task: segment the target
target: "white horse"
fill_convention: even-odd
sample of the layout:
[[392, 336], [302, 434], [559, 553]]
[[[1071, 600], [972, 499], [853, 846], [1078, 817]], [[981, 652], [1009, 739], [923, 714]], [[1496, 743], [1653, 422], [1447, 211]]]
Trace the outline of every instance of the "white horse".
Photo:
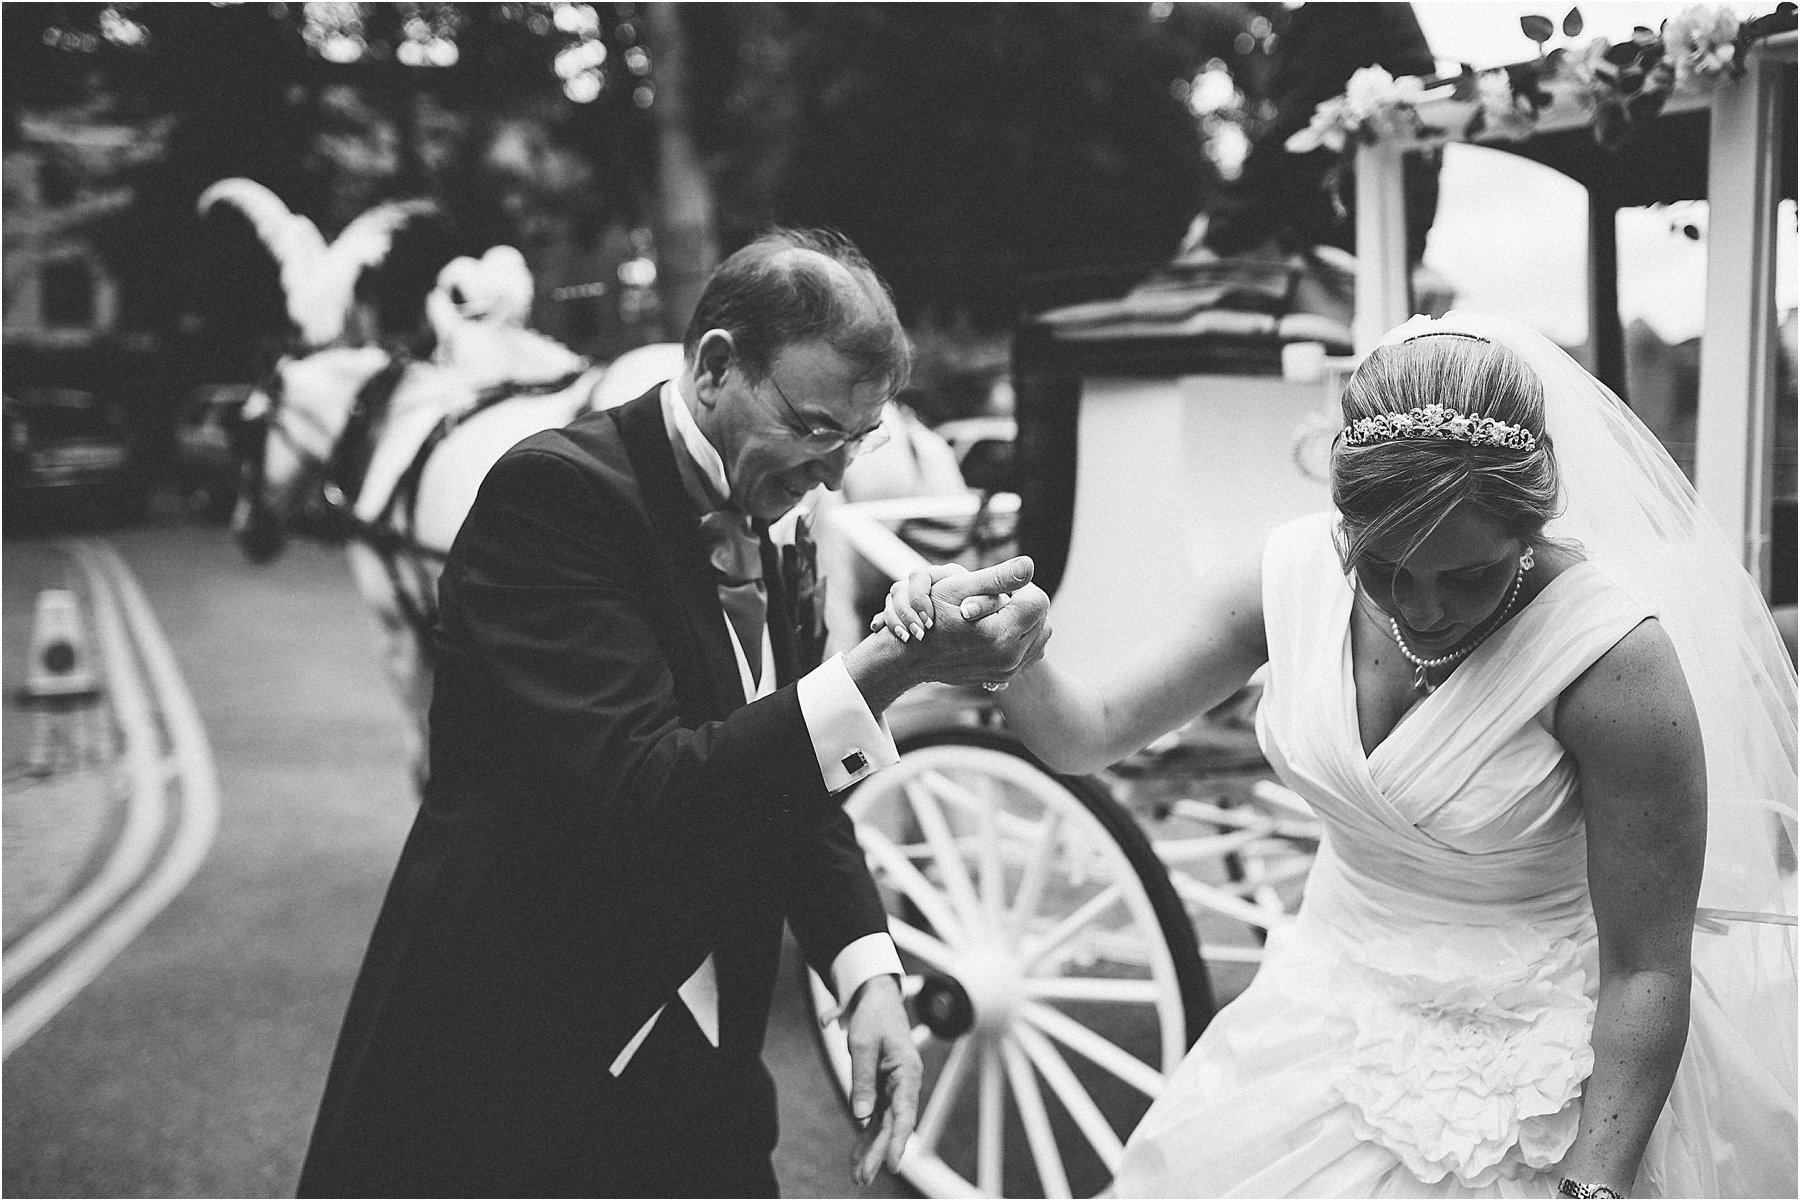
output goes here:
[[293, 216], [267, 189], [245, 180], [227, 180], [206, 190], [200, 206], [227, 203], [245, 212], [280, 266], [289, 310], [304, 349], [283, 359], [243, 408], [245, 430], [253, 437], [232, 526], [246, 555], [261, 562], [278, 554], [290, 530], [308, 530], [344, 540], [353, 577], [377, 625], [387, 671], [409, 716], [409, 740], [416, 779], [423, 784], [425, 726], [432, 681], [431, 634], [441, 566], [487, 472], [503, 452], [532, 433], [564, 425], [584, 411], [625, 402], [682, 370], [681, 347], [667, 342], [640, 347], [601, 367], [523, 326], [531, 305], [532, 281], [523, 257], [512, 247], [495, 247], [479, 259], [457, 258], [443, 268], [424, 307], [437, 341], [430, 361], [398, 358], [378, 345], [343, 345], [357, 274], [381, 262], [394, 230], [418, 210], [415, 206], [387, 205], [354, 221], [329, 247], [305, 218]]
[[659, 343], [630, 352], [606, 368], [583, 366], [559, 375], [504, 379], [484, 386], [456, 367], [436, 362], [396, 362], [378, 347], [333, 348], [281, 363], [271, 384], [246, 405], [246, 420], [261, 428], [261, 448], [248, 469], [233, 524], [240, 544], [252, 559], [266, 559], [279, 551], [286, 533], [297, 524], [344, 539], [353, 578], [379, 628], [388, 673], [412, 720], [410, 739], [416, 773], [423, 784], [425, 722], [432, 682], [431, 631], [436, 612], [436, 584], [445, 557], [489, 469], [504, 451], [532, 433], [566, 424], [582, 412], [624, 401], [680, 371], [680, 346]]

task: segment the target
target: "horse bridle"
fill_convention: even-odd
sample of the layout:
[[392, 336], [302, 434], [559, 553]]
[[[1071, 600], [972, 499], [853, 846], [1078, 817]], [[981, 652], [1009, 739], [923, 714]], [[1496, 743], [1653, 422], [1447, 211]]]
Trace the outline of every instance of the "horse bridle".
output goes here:
[[[362, 489], [373, 454], [374, 439], [400, 381], [412, 359], [396, 354], [358, 389], [342, 428], [335, 432], [313, 413], [287, 405], [281, 374], [276, 369], [262, 388], [269, 402], [259, 415], [240, 420], [245, 468], [242, 490], [264, 521], [273, 519], [266, 502], [267, 439], [277, 437], [300, 462], [302, 472], [317, 480], [316, 490], [298, 505], [300, 513], [312, 515], [305, 532], [333, 541], [356, 540], [381, 548], [395, 547], [441, 561], [445, 552], [421, 544], [385, 523], [386, 513], [374, 522], [358, 516], [353, 509]], [[294, 419], [304, 423], [331, 449], [323, 455], [289, 425]]]
[[[253, 511], [264, 521], [273, 521], [265, 500], [267, 438], [278, 436], [302, 464], [302, 470], [317, 477], [316, 505], [307, 506], [319, 515], [309, 532], [336, 541], [354, 541], [369, 547], [383, 564], [402, 615], [418, 637], [423, 652], [429, 654], [436, 613], [434, 590], [423, 583], [408, 589], [406, 575], [423, 582], [431, 566], [444, 563], [448, 551], [422, 543], [414, 534], [419, 487], [427, 460], [448, 435], [466, 420], [502, 401], [516, 396], [547, 395], [568, 388], [582, 376], [583, 370], [538, 385], [502, 384], [482, 390], [471, 404], [443, 416], [427, 434], [396, 481], [379, 513], [371, 520], [354, 512], [373, 456], [375, 437], [411, 358], [397, 354], [359, 388], [342, 428], [335, 434], [313, 414], [287, 406], [278, 370], [264, 389], [270, 403], [256, 417], [242, 419], [246, 467], [243, 487]], [[284, 411], [300, 415], [331, 447], [323, 457], [305, 443], [280, 419]]]

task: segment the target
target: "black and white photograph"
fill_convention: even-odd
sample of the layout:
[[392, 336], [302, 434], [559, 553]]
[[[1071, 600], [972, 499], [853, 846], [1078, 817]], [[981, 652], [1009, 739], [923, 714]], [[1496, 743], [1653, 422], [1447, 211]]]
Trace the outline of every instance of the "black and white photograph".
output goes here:
[[108, 2], [0, 4], [4, 182], [0, 635], [1, 1194], [21, 1198], [1800, 1197], [1800, 705], [1797, 701], [1797, 5], [1789, 0], [1064, 3]]

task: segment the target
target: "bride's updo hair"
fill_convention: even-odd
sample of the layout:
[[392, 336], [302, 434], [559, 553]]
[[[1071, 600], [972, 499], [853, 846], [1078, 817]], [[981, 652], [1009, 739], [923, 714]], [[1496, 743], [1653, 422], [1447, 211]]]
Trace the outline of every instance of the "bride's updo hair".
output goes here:
[[1436, 403], [1456, 414], [1490, 418], [1525, 430], [1537, 440], [1533, 450], [1447, 440], [1407, 438], [1348, 446], [1341, 430], [1333, 446], [1331, 470], [1332, 499], [1343, 519], [1337, 546], [1347, 572], [1371, 543], [1404, 546], [1410, 554], [1459, 504], [1468, 503], [1512, 536], [1527, 540], [1540, 539], [1544, 525], [1560, 511], [1559, 477], [1551, 444], [1546, 432], [1542, 381], [1512, 350], [1484, 338], [1447, 332], [1426, 334], [1373, 349], [1347, 382], [1341, 399], [1345, 428], [1364, 418], [1402, 413]]

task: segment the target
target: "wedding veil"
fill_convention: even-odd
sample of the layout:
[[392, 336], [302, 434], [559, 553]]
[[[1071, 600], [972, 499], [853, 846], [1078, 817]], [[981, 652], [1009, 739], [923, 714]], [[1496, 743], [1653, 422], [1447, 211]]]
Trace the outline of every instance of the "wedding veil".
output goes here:
[[1653, 435], [1616, 395], [1542, 334], [1509, 319], [1455, 311], [1438, 320], [1417, 316], [1386, 335], [1385, 344], [1431, 332], [1469, 334], [1502, 344], [1521, 356], [1543, 382], [1547, 422], [1565, 500], [1564, 512], [1546, 528], [1549, 536], [1576, 542], [1590, 562], [1654, 613], [1674, 643], [1698, 711], [1707, 763], [1708, 797], [1707, 852], [1697, 925], [1712, 930], [1749, 923], [1780, 928], [1792, 977], [1796, 824], [1796, 674], [1760, 591], [1740, 564], [1734, 545], [1700, 505], [1693, 487]]

